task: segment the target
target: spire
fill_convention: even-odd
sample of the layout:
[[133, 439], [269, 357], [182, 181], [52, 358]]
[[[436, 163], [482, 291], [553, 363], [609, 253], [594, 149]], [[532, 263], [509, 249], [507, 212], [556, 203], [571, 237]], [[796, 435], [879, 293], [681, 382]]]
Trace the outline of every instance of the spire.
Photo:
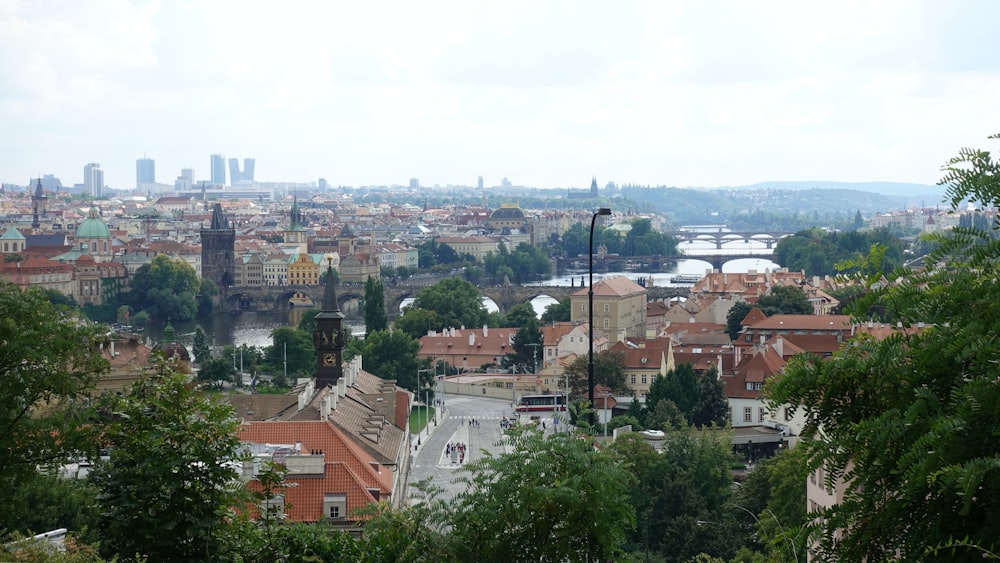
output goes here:
[[163, 341], [166, 343], [171, 343], [175, 341], [175, 330], [172, 326], [171, 322], [169, 320], [163, 332]]
[[299, 208], [297, 202], [297, 195], [293, 195], [293, 204], [291, 212], [291, 229], [294, 230], [299, 226], [301, 221]]
[[220, 203], [214, 205], [210, 228], [213, 230], [221, 230], [229, 228]]
[[[326, 282], [321, 309], [321, 313], [337, 313], [342, 319], [343, 315], [339, 309], [339, 305], [336, 294], [332, 264], [332, 259], [331, 257], [326, 276]], [[323, 315], [328, 318], [331, 315]]]
[[40, 178], [38, 178], [35, 190], [35, 198], [39, 198], [43, 196], [43, 189], [42, 184]]

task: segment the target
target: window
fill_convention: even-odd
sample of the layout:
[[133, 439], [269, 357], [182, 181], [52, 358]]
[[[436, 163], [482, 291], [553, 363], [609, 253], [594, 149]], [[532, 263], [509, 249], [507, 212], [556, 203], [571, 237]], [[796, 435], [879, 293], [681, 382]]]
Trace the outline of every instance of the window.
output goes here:
[[733, 419], [733, 411], [732, 406], [728, 406], [727, 409], [727, 413], [728, 419], [732, 421]]
[[345, 517], [347, 509], [346, 502], [346, 494], [340, 493], [328, 493], [324, 495], [324, 514], [331, 519], [339, 519]]
[[746, 423], [752, 422], [752, 407], [747, 406], [749, 407], [744, 407], [743, 418], [743, 422], [748, 422]]
[[636, 375], [634, 374], [633, 373], [630, 377], [630, 381], [632, 385], [636, 384]]
[[606, 318], [603, 321], [603, 327], [605, 328], [609, 328], [610, 326], [610, 319]]
[[581, 303], [580, 308], [581, 312], [586, 312], [586, 305], [585, 303]]
[[764, 407], [758, 407], [758, 422], [762, 422], [764, 419], [765, 415], [765, 411]]
[[610, 305], [608, 304], [604, 304], [603, 309], [604, 313], [609, 313], [610, 311]]
[[260, 509], [263, 516], [272, 519], [284, 519], [285, 516], [284, 495], [277, 495], [269, 499], [262, 501]]
[[641, 381], [643, 385], [647, 384], [647, 375], [645, 374], [644, 373], [641, 377]]
[[751, 334], [747, 334], [745, 337], [745, 341], [748, 342], [752, 342], [752, 336]]

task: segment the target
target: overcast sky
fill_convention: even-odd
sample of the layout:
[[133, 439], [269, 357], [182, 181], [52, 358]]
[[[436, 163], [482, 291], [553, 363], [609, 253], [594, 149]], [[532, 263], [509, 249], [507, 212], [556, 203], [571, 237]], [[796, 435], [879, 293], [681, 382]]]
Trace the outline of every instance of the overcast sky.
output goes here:
[[513, 184], [544, 187], [587, 187], [591, 181], [681, 186], [742, 185], [768, 180], [890, 181], [936, 183], [941, 164], [964, 146], [997, 148], [985, 137], [1000, 130], [1000, 1], [889, 1], [533, 1], [279, 2], [274, 0], [162, 1], [0, 0], [0, 181], [23, 184], [40, 174], [54, 173], [66, 184], [81, 183], [85, 163], [100, 162], [108, 185], [125, 189], [135, 185], [135, 160], [145, 155], [156, 160], [157, 182], [172, 183], [183, 167], [195, 168], [196, 181], [209, 178], [209, 154], [256, 158], [256, 180], [310, 182], [322, 177], [335, 185], [405, 184], [414, 176], [424, 185], [474, 184], [479, 174], [490, 187], [506, 176]]

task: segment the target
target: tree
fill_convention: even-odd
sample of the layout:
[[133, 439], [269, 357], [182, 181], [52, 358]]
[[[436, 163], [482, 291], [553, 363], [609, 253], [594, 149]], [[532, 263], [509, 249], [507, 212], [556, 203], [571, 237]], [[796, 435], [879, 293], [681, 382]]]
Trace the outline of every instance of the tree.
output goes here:
[[388, 329], [388, 319], [384, 302], [384, 288], [381, 279], [370, 277], [365, 282], [364, 315], [366, 333]]
[[430, 359], [418, 359], [419, 342], [400, 331], [383, 330], [368, 334], [364, 340], [357, 342], [364, 360], [365, 370], [385, 380], [395, 380], [398, 385], [415, 392], [433, 381], [433, 375], [429, 373], [421, 374], [422, 378], [418, 382], [418, 370], [427, 369], [430, 365]]
[[776, 285], [769, 292], [758, 299], [756, 305], [765, 315], [770, 316], [777, 314], [813, 314], [814, 310], [809, 302], [808, 297], [802, 289], [796, 286]]
[[446, 278], [436, 284], [421, 290], [417, 295], [413, 305], [414, 308], [432, 311], [436, 314], [437, 325], [428, 328], [439, 330], [446, 327], [482, 327], [486, 319], [486, 311], [477, 288], [467, 281], [456, 278]]
[[538, 319], [534, 309], [529, 303], [522, 303], [510, 308], [504, 316], [502, 322], [502, 327], [526, 327], [532, 324], [538, 325]]
[[745, 301], [739, 301], [734, 303], [727, 313], [726, 319], [727, 321], [727, 332], [732, 340], [736, 340], [743, 327], [742, 322], [752, 309], [752, 305]]
[[[37, 468], [61, 463], [85, 451], [94, 451], [84, 399], [108, 365], [100, 350], [105, 338], [94, 325], [83, 325], [67, 319], [51, 304], [46, 293], [38, 289], [20, 290], [16, 285], [0, 282], [0, 421], [0, 483], [5, 491], [14, 491], [38, 475]], [[17, 529], [17, 523], [8, 519], [10, 510], [0, 511], [0, 530]]]
[[95, 465], [92, 478], [99, 491], [98, 500], [101, 506], [100, 547], [103, 555], [129, 557], [141, 555], [157, 561], [210, 560], [220, 556], [220, 533], [238, 500], [234, 486], [238, 475], [233, 466], [240, 443], [235, 431], [238, 421], [231, 408], [188, 387], [183, 375], [170, 373], [161, 364], [154, 374], [141, 378], [125, 394], [103, 396], [98, 410], [104, 417], [102, 436], [109, 448], [109, 459]]
[[543, 338], [536, 319], [531, 319], [528, 323], [517, 331], [514, 335], [512, 345], [513, 351], [504, 358], [503, 366], [519, 365], [526, 366], [526, 371], [530, 370], [533, 374], [537, 365], [537, 355], [543, 344]]
[[[686, 419], [690, 420], [692, 410], [698, 399], [698, 392], [697, 379], [691, 364], [680, 364], [663, 376], [658, 375], [653, 378], [646, 399], [647, 409], [652, 411], [660, 400], [667, 399], [671, 400]], [[647, 427], [653, 427], [647, 419]]]
[[854, 230], [861, 230], [864, 226], [864, 221], [860, 210], [857, 210], [854, 220], [853, 226]]
[[690, 423], [698, 428], [712, 425], [723, 427], [727, 424], [729, 403], [725, 396], [722, 382], [719, 378], [718, 371], [714, 367], [697, 377], [697, 399], [692, 407], [689, 419]]
[[621, 553], [627, 531], [635, 524], [635, 513], [627, 501], [631, 476], [616, 458], [593, 447], [590, 440], [560, 433], [543, 437], [539, 431], [527, 427], [509, 432], [498, 446], [499, 454], [488, 453], [462, 468], [471, 475], [462, 479], [469, 487], [454, 500], [454, 510], [448, 519], [450, 530], [448, 535], [456, 560], [492, 562], [521, 561], [593, 561], [615, 560]]
[[[980, 560], [982, 550], [1000, 550], [1000, 513], [995, 509], [1000, 500], [1000, 443], [991, 437], [1000, 425], [1000, 397], [995, 359], [1000, 351], [1000, 289], [997, 284], [1000, 244], [987, 232], [969, 226], [935, 238], [939, 244], [928, 262], [942, 266], [921, 272], [895, 271], [885, 277], [900, 280], [895, 285], [875, 286], [851, 308], [852, 313], [878, 307], [892, 323], [908, 328], [883, 339], [857, 337], [828, 359], [797, 357], [787, 365], [782, 378], [764, 389], [774, 405], [794, 404], [805, 411], [804, 434], [815, 438], [803, 444], [810, 469], [825, 468], [826, 483], [847, 482], [843, 502], [827, 508], [817, 525], [820, 536], [819, 556], [844, 560]], [[945, 165], [941, 184], [947, 186], [947, 197], [955, 209], [969, 199], [986, 209], [1000, 206], [1000, 166], [988, 151], [965, 148]], [[953, 547], [937, 553], [934, 549], [956, 543], [969, 547]]]
[[557, 322], [569, 322], [571, 318], [570, 298], [568, 297], [548, 306], [542, 315], [540, 320], [541, 324], [545, 325]]
[[192, 350], [195, 362], [199, 363], [203, 363], [211, 358], [211, 352], [209, 348], [204, 330], [200, 326], [196, 327], [193, 339]]
[[[613, 352], [609, 350], [594, 354], [594, 383], [609, 386], [614, 393], [630, 394], [624, 371], [624, 354], [620, 352]], [[571, 396], [588, 398], [589, 364], [587, 355], [580, 355], [564, 371], [568, 375], [571, 388]]]
[[440, 322], [437, 313], [433, 311], [414, 307], [412, 305], [405, 308], [402, 315], [394, 321], [394, 328], [410, 336], [411, 338], [418, 339], [432, 330], [437, 330], [443, 327]]
[[316, 360], [314, 345], [311, 335], [295, 328], [287, 327], [280, 327], [272, 330], [272, 345], [265, 348], [263, 362], [271, 373], [282, 373], [287, 369], [288, 374], [307, 376], [312, 376], [315, 370]]
[[236, 371], [231, 362], [228, 358], [221, 357], [219, 358], [210, 358], [202, 362], [201, 366], [198, 372], [198, 380], [213, 385], [219, 385], [226, 382], [233, 383], [238, 383]]
[[137, 310], [145, 310], [153, 317], [158, 319], [189, 320], [194, 318], [198, 310], [196, 295], [201, 291], [201, 285], [193, 268], [184, 260], [170, 257], [164, 254], [158, 254], [151, 262], [140, 267], [130, 282], [131, 291], [129, 297], [132, 304]]

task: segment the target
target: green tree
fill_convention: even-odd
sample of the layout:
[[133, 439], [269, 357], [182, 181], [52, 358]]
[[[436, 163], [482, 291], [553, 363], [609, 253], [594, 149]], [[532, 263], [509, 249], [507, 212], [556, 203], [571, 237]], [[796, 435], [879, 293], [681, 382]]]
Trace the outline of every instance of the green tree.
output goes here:
[[232, 383], [239, 383], [235, 369], [230, 359], [223, 357], [218, 358], [210, 358], [202, 362], [201, 366], [198, 372], [198, 380], [213, 385], [219, 385], [225, 382]]
[[193, 339], [192, 350], [195, 362], [199, 363], [203, 363], [211, 358], [211, 352], [208, 345], [206, 335], [203, 329], [200, 326], [196, 327]]
[[482, 327], [487, 317], [486, 309], [483, 305], [477, 288], [467, 281], [457, 278], [445, 278], [436, 284], [423, 289], [417, 294], [413, 308], [433, 311], [436, 315], [437, 325], [429, 328], [439, 330], [446, 327]]
[[416, 340], [425, 335], [432, 330], [437, 330], [443, 328], [435, 311], [425, 309], [417, 308], [411, 305], [405, 309], [402, 315], [394, 321], [394, 328], [403, 332]]
[[[655, 409], [658, 402], [664, 399], [669, 399], [674, 403], [686, 420], [690, 420], [693, 408], [698, 400], [698, 393], [697, 378], [691, 364], [680, 364], [663, 376], [656, 375], [652, 380], [646, 399], [646, 407], [651, 411]], [[647, 427], [653, 428], [647, 419]]]
[[[992, 436], [1000, 425], [1000, 397], [995, 360], [999, 352], [996, 335], [1000, 332], [1000, 292], [996, 283], [1000, 245], [989, 233], [969, 226], [938, 237], [930, 263], [943, 265], [923, 272], [895, 271], [886, 277], [900, 283], [875, 288], [852, 307], [852, 313], [879, 307], [891, 321], [912, 328], [880, 340], [860, 336], [828, 360], [806, 357], [792, 359], [782, 378], [764, 389], [774, 405], [796, 405], [805, 410], [804, 435], [815, 437], [803, 444], [811, 470], [823, 466], [827, 482], [847, 481], [843, 502], [827, 508], [819, 526], [818, 556], [842, 560], [910, 560], [933, 561], [980, 560], [982, 548], [995, 553], [1000, 547], [1000, 514], [995, 508], [1000, 498], [1000, 445]], [[987, 150], [964, 149], [945, 165], [942, 181], [953, 208], [969, 199], [986, 209], [1000, 205], [1000, 167]], [[974, 547], [932, 551], [955, 542]], [[923, 330], [911, 329], [924, 322]]]
[[548, 306], [540, 318], [541, 324], [546, 325], [557, 322], [569, 322], [571, 318], [570, 298], [568, 297]]
[[520, 365], [525, 368], [518, 371], [535, 373], [537, 364], [537, 354], [542, 352], [543, 338], [536, 319], [531, 318], [529, 322], [517, 331], [514, 336], [512, 346], [513, 351], [504, 358], [503, 366]]
[[100, 403], [99, 411], [105, 415], [102, 436], [109, 448], [109, 459], [95, 465], [92, 479], [99, 490], [98, 501], [101, 507], [100, 548], [105, 556], [131, 557], [137, 554], [158, 561], [212, 560], [220, 556], [220, 533], [238, 500], [234, 486], [238, 476], [233, 466], [240, 443], [236, 435], [237, 420], [231, 408], [188, 387], [184, 376], [167, 372], [143, 377], [122, 395], [106, 395]]
[[309, 309], [303, 313], [300, 319], [297, 327], [299, 331], [303, 332], [308, 335], [314, 334], [315, 328], [315, 317], [321, 311], [318, 309]]
[[723, 427], [727, 424], [729, 403], [725, 396], [722, 382], [719, 378], [718, 371], [714, 367], [697, 376], [697, 398], [691, 410], [689, 418], [690, 423], [698, 428], [712, 425]]
[[742, 322], [752, 308], [752, 305], [745, 301], [739, 301], [734, 303], [727, 313], [726, 319], [727, 323], [727, 332], [732, 340], [737, 340], [739, 333], [743, 330]]
[[737, 514], [744, 526], [756, 528], [755, 537], [762, 540], [744, 544], [772, 554], [773, 560], [793, 560], [801, 554], [804, 560], [809, 537], [804, 529], [809, 520], [805, 484], [809, 471], [804, 447], [789, 450], [781, 450], [773, 457], [764, 459], [751, 471], [738, 489], [732, 503], [738, 510]]
[[265, 348], [263, 362], [269, 372], [282, 374], [285, 370], [287, 361], [287, 372], [292, 375], [299, 375], [308, 377], [313, 375], [316, 365], [315, 349], [311, 335], [295, 328], [287, 327], [281, 327], [271, 330], [272, 345]]
[[591, 441], [560, 433], [543, 437], [539, 431], [524, 427], [508, 433], [498, 446], [499, 454], [488, 453], [462, 468], [471, 474], [463, 479], [468, 488], [456, 498], [448, 522], [451, 528], [448, 536], [457, 560], [490, 562], [523, 561], [596, 561], [613, 560], [621, 555], [625, 536], [635, 523], [634, 511], [627, 501], [631, 476], [616, 458], [592, 447]]
[[384, 288], [381, 279], [370, 277], [365, 282], [364, 315], [366, 333], [388, 329], [388, 319], [384, 302]]
[[801, 288], [796, 286], [776, 285], [769, 292], [758, 299], [756, 305], [763, 312], [768, 316], [779, 314], [813, 314], [814, 310], [806, 294]]
[[363, 358], [365, 370], [385, 380], [394, 380], [402, 387], [414, 391], [426, 386], [432, 382], [433, 374], [424, 372], [418, 382], [418, 370], [430, 368], [430, 359], [418, 359], [419, 342], [401, 331], [383, 330], [368, 334], [363, 341], [357, 341]]
[[72, 477], [61, 477], [54, 471], [40, 471], [36, 477], [19, 484], [17, 488], [7, 491], [5, 507], [6, 519], [14, 523], [8, 531], [16, 532], [27, 536], [62, 528], [70, 530], [78, 540], [92, 544], [97, 538], [99, 508], [96, 503], [97, 490], [87, 479]]
[[853, 229], [855, 230], [859, 230], [863, 228], [865, 224], [860, 210], [857, 210], [854, 218]]
[[[606, 350], [594, 354], [594, 384], [600, 384], [610, 387], [616, 394], [631, 394], [626, 379], [624, 369], [624, 353]], [[588, 386], [589, 380], [589, 365], [587, 355], [580, 355], [564, 371], [568, 375], [571, 389], [571, 397], [580, 398], [589, 398]]]
[[501, 322], [503, 327], [525, 327], [533, 324], [538, 325], [538, 319], [534, 309], [529, 303], [522, 303], [510, 308], [503, 317]]
[[131, 280], [130, 302], [138, 310], [145, 310], [153, 317], [158, 319], [191, 320], [196, 316], [198, 309], [196, 295], [201, 291], [201, 285], [193, 268], [184, 260], [161, 254], [154, 257], [151, 263], [141, 266]]
[[[108, 365], [99, 349], [105, 340], [97, 326], [79, 324], [66, 318], [50, 302], [46, 293], [38, 289], [20, 290], [16, 285], [0, 282], [0, 403], [0, 484], [5, 492], [15, 491], [39, 475], [38, 468], [62, 463], [84, 452], [93, 452], [92, 437], [86, 424], [89, 415], [84, 400]], [[9, 519], [12, 512], [4, 510], [0, 512], [0, 530], [18, 529], [18, 523]]]

